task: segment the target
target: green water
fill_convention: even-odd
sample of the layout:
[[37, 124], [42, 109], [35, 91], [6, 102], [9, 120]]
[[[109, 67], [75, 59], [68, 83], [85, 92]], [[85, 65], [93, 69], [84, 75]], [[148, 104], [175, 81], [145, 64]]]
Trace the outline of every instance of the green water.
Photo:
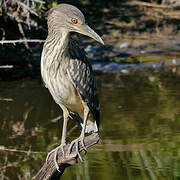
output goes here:
[[[66, 169], [62, 179], [71, 180], [162, 180], [175, 180], [180, 179], [180, 71], [177, 66], [176, 71], [171, 68], [160, 70], [138, 70], [125, 74], [118, 72], [101, 72], [97, 73], [97, 78], [100, 95], [101, 109], [101, 121], [100, 136], [105, 144], [93, 146], [88, 152], [86, 156], [82, 154], [84, 161]], [[23, 180], [30, 179], [36, 174], [45, 160], [46, 153], [58, 145], [61, 137], [62, 120], [54, 121], [53, 118], [62, 115], [60, 108], [55, 104], [46, 88], [41, 84], [41, 80], [29, 80], [27, 79], [15, 82], [0, 82], [0, 148], [14, 149], [19, 150], [16, 152], [0, 150], [0, 179]], [[76, 129], [68, 138], [68, 141], [72, 141], [78, 134], [80, 130]], [[76, 124], [72, 120], [69, 124], [69, 130]], [[23, 149], [29, 153], [18, 152]], [[46, 152], [34, 154], [29, 152]], [[11, 98], [10, 101], [2, 98]]]

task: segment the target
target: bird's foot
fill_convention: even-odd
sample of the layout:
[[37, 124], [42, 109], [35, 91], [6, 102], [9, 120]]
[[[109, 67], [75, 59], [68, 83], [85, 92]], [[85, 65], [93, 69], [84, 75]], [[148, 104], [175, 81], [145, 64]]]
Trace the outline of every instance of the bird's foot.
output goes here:
[[79, 143], [81, 142], [82, 147], [85, 152], [86, 153], [87, 153], [87, 149], [84, 143], [84, 135], [80, 135], [80, 137], [72, 141], [68, 149], [68, 154], [69, 156], [72, 151], [73, 146], [75, 145], [76, 151], [81, 162], [83, 161], [79, 151]]
[[61, 143], [61, 145], [57, 147], [48, 153], [47, 157], [46, 158], [46, 163], [48, 163], [48, 160], [51, 154], [54, 153], [54, 161], [57, 171], [60, 172], [58, 163], [57, 162], [57, 154], [59, 149], [61, 149], [63, 156], [62, 156], [64, 159], [65, 155], [64, 149], [65, 143], [63, 146]]

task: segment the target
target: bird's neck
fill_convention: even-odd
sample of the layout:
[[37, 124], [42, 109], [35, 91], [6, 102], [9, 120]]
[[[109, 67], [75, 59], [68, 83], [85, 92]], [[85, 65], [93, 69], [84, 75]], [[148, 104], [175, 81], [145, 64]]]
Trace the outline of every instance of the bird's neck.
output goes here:
[[[63, 31], [55, 32], [49, 32], [49, 33], [44, 45], [42, 54], [41, 59], [41, 69], [44, 71], [41, 71], [42, 75], [43, 78], [46, 79], [46, 74], [48, 74], [48, 72], [51, 76], [55, 76], [56, 75], [58, 71], [57, 71], [61, 65], [61, 64], [65, 64], [66, 65], [61, 67], [66, 68], [67, 68], [67, 66], [68, 62], [66, 61], [68, 53], [69, 35], [69, 33], [65, 31], [61, 30]], [[46, 81], [45, 79], [44, 81]]]
[[67, 55], [66, 54], [68, 50], [68, 46], [69, 42], [70, 33], [66, 31], [63, 28], [57, 31], [55, 28], [54, 30], [52, 29], [48, 36], [46, 40], [45, 47], [51, 49], [54, 53], [59, 55], [59, 56], [63, 55]]

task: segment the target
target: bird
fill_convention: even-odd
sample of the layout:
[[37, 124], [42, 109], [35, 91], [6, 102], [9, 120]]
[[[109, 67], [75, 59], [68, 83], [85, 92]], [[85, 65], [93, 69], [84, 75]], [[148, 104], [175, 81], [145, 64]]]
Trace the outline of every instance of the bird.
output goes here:
[[[86, 24], [85, 18], [82, 12], [76, 7], [72, 5], [68, 4], [59, 4], [49, 10], [47, 14], [48, 34], [44, 44], [41, 56], [41, 73], [42, 79], [46, 88], [48, 89], [56, 103], [59, 105], [63, 112], [63, 125], [61, 143], [60, 145], [49, 153], [46, 160], [47, 160], [50, 154], [55, 151], [54, 160], [57, 169], [59, 172], [59, 168], [56, 160], [58, 148], [62, 150], [64, 157], [64, 146], [66, 146], [66, 141], [67, 127], [68, 121], [71, 117], [71, 113], [76, 114], [80, 117], [82, 126], [80, 136], [76, 139], [71, 142], [68, 150], [68, 154], [70, 154], [74, 145], [75, 145], [77, 153], [81, 161], [82, 161], [79, 151], [79, 143], [81, 143], [84, 151], [87, 151], [86, 147], [84, 143], [85, 133], [88, 132], [99, 132], [100, 114], [100, 106], [99, 102], [98, 91], [94, 74], [92, 67], [89, 60], [86, 56], [86, 54], [84, 50], [80, 48], [79, 42], [78, 42], [72, 38], [72, 32], [80, 33], [89, 37], [104, 45], [104, 43], [100, 36], [91, 28]], [[89, 118], [94, 119], [93, 123], [89, 123]]]

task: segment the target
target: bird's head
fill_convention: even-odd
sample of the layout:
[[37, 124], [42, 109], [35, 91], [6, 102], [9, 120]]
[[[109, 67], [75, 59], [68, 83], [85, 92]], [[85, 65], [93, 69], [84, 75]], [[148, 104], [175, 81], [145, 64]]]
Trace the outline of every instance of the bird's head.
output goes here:
[[60, 4], [51, 9], [48, 14], [48, 24], [49, 28], [53, 28], [58, 31], [58, 30], [62, 29], [62, 28], [68, 32], [76, 32], [90, 37], [94, 39], [99, 42], [99, 43], [104, 44], [104, 43], [100, 36], [92, 29], [85, 23], [85, 19], [83, 14], [79, 9], [74, 6], [67, 4]]

